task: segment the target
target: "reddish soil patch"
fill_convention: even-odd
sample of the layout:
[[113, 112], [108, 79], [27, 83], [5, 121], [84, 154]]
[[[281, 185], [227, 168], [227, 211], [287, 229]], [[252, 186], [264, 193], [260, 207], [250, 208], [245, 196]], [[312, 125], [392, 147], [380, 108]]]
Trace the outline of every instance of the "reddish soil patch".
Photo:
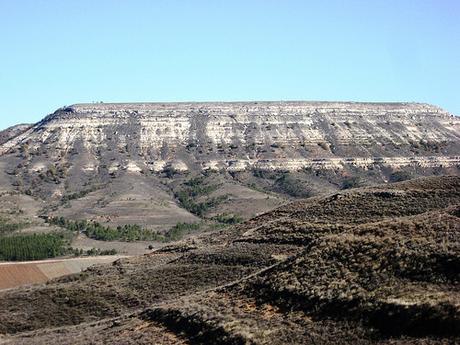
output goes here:
[[35, 283], [42, 283], [48, 280], [47, 276], [38, 268], [36, 264], [22, 264], [18, 265], [0, 265], [0, 289], [5, 289], [14, 287], [26, 284]]

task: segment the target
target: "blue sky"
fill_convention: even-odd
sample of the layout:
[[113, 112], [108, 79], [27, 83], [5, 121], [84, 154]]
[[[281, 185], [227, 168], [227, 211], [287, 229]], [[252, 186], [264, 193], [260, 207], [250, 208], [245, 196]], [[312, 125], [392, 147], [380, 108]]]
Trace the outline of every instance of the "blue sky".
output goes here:
[[413, 101], [434, 103], [460, 116], [460, 0], [415, 0], [331, 1], [260, 0], [204, 1], [152, 0], [148, 1], [86, 0], [0, 0], [0, 129], [19, 122], [36, 122], [60, 106], [81, 102], [247, 100], [344, 100], [367, 101]]

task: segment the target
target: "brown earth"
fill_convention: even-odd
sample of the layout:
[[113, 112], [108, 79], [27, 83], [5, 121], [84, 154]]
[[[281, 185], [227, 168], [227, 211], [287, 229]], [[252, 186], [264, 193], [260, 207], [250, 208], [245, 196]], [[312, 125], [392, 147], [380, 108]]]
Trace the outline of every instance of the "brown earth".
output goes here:
[[120, 255], [104, 256], [80, 258], [63, 259], [43, 260], [24, 262], [0, 262], [0, 290], [13, 288], [26, 285], [43, 283], [55, 278], [78, 273], [94, 265], [112, 262], [125, 256]]
[[38, 268], [36, 264], [23, 264], [19, 265], [15, 264], [16, 265], [0, 265], [0, 274], [1, 278], [0, 283], [0, 290], [15, 287], [32, 283], [42, 283], [47, 281], [48, 277]]

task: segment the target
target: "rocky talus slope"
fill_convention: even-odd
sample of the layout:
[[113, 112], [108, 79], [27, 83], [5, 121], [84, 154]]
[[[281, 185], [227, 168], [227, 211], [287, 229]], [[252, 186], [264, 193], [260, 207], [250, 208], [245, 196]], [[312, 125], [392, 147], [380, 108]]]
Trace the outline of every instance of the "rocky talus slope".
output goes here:
[[[71, 219], [90, 219], [113, 226], [135, 223], [154, 229], [169, 228], [179, 221], [197, 222], [197, 212], [190, 212], [176, 196], [190, 178], [205, 174], [205, 183], [215, 187], [209, 196], [202, 196], [196, 201], [212, 205], [200, 217], [210, 218], [219, 212], [237, 214], [245, 219], [280, 205], [290, 198], [307, 197], [344, 188], [369, 185], [424, 175], [458, 174], [460, 165], [460, 120], [441, 109], [427, 104], [403, 103], [278, 102], [230, 103], [178, 103], [80, 104], [62, 108], [35, 125], [3, 132], [0, 144], [0, 191], [24, 194], [46, 202], [47, 207], [40, 214], [64, 216]], [[214, 200], [221, 200], [217, 208]]]
[[43, 285], [0, 292], [0, 341], [6, 344], [183, 344], [452, 344], [460, 342], [460, 177], [444, 176], [417, 179], [398, 183], [348, 190], [290, 203], [231, 228], [209, 234], [202, 234], [159, 249], [143, 257], [119, 260], [112, 265], [92, 268], [81, 274], [59, 279]]

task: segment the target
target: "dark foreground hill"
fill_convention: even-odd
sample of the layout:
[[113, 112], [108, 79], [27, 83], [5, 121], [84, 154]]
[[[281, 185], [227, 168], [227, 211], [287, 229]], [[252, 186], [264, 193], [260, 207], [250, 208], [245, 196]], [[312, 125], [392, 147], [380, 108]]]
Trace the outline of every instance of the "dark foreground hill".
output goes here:
[[8, 344], [353, 344], [454, 344], [460, 341], [460, 177], [444, 177], [424, 178], [388, 185], [350, 190], [289, 204], [218, 233], [202, 234], [179, 243], [161, 248], [146, 256], [119, 260], [112, 265], [92, 268], [80, 274], [56, 280], [44, 285], [0, 292], [0, 342]]

